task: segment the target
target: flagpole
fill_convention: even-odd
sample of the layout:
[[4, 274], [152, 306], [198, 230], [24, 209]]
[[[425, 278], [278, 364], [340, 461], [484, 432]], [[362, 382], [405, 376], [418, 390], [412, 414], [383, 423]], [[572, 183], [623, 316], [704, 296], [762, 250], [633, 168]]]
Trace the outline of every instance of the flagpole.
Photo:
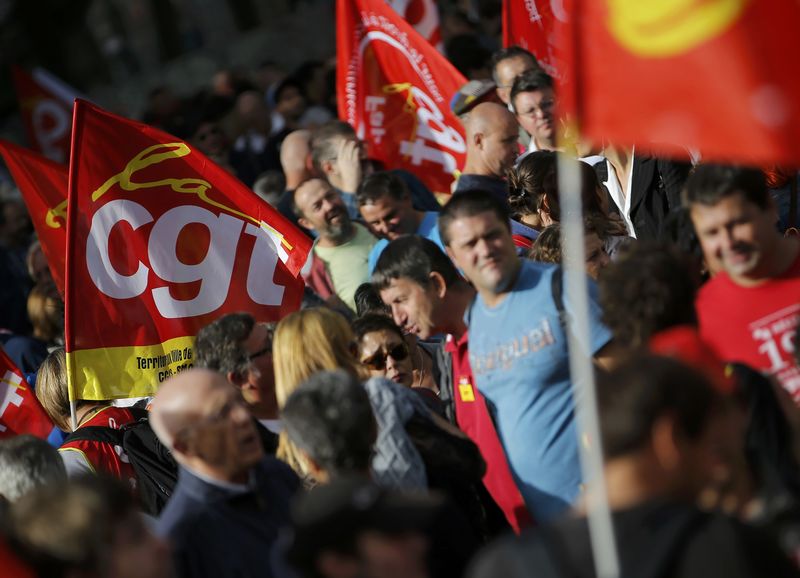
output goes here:
[[586, 490], [585, 494], [591, 545], [598, 578], [619, 578], [620, 571], [615, 538], [603, 472], [602, 449], [598, 416], [593, 365], [582, 344], [590, 344], [588, 289], [585, 267], [584, 223], [582, 213], [580, 161], [562, 154], [558, 157], [558, 180], [561, 215], [562, 262], [565, 273], [565, 295], [570, 307], [572, 326], [568, 332], [570, 369], [578, 425], [580, 454], [582, 474]]
[[77, 422], [76, 405], [76, 400], [70, 400], [70, 411], [72, 428], [74, 432], [78, 426]]

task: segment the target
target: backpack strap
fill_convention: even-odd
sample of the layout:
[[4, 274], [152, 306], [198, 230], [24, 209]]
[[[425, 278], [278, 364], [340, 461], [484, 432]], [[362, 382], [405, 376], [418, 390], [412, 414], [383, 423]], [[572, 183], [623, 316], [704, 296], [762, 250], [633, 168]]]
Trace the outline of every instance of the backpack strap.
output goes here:
[[104, 426], [84, 426], [69, 434], [62, 445], [78, 441], [90, 441], [106, 443], [122, 446], [123, 442], [123, 431], [119, 429], [115, 429]]
[[558, 313], [560, 323], [566, 334], [569, 330], [569, 323], [570, 319], [569, 314], [565, 308], [563, 297], [564, 273], [563, 268], [558, 267], [554, 272], [551, 278], [551, 289], [553, 301]]

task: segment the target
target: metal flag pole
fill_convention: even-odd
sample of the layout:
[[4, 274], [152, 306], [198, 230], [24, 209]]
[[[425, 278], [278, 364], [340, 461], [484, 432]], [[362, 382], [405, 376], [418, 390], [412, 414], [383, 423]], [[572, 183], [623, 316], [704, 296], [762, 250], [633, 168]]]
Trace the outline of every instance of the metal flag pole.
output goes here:
[[615, 538], [605, 484], [593, 365], [589, 354], [590, 334], [588, 322], [588, 288], [585, 267], [584, 223], [582, 213], [580, 161], [561, 153], [558, 159], [558, 179], [561, 219], [562, 262], [565, 273], [565, 295], [570, 307], [572, 327], [568, 332], [570, 371], [579, 435], [579, 444], [582, 474], [586, 490], [585, 494], [590, 537], [597, 578], [619, 578], [620, 571]]

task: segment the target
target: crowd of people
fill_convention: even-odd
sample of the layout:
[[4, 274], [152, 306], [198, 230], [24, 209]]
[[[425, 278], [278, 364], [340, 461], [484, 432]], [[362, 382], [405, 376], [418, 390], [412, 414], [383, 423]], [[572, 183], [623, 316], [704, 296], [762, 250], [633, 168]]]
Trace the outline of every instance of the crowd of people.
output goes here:
[[[164, 381], [153, 398], [134, 403], [78, 400], [74, 423], [70, 416], [63, 334], [63, 306], [20, 200], [3, 200], [1, 226], [0, 344], [24, 373], [56, 428], [48, 442], [26, 435], [0, 440], [0, 574], [11, 576], [186, 578], [259, 576], [325, 578], [596, 576], [587, 517], [587, 493], [579, 446], [601, 449], [621, 576], [800, 576], [800, 374], [794, 338], [800, 311], [800, 244], [793, 234], [797, 174], [790, 170], [713, 164], [688, 154], [685, 159], [657, 158], [645, 149], [587, 143], [564, 147], [554, 83], [530, 52], [514, 46], [483, 54], [484, 64], [464, 65], [471, 82], [451, 101], [466, 133], [466, 161], [445, 203], [425, 187], [418, 175], [381, 166], [350, 125], [335, 118], [332, 68], [321, 62], [306, 63], [290, 75], [268, 62], [251, 79], [229, 70], [216, 75], [207, 91], [184, 101], [165, 88], [154, 89], [145, 121], [174, 133], [230, 171], [312, 238], [302, 308], [273, 323], [242, 313], [223, 315], [198, 332], [194, 367]], [[585, 269], [588, 280], [588, 341], [578, 339], [579, 354], [591, 359], [595, 372], [601, 439], [592, 439], [578, 429], [576, 401], [583, 387], [571, 377], [568, 341], [576, 323], [561, 265]], [[560, 199], [582, 198], [586, 263], [563, 263]], [[581, 190], [559, 190], [559, 171], [572, 159], [580, 159]]]

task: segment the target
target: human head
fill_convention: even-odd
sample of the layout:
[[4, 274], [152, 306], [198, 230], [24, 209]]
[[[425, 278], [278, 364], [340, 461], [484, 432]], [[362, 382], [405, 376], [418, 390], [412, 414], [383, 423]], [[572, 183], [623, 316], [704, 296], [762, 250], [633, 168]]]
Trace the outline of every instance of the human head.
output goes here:
[[779, 257], [777, 249], [781, 238], [776, 228], [777, 210], [769, 195], [764, 174], [760, 170], [741, 167], [709, 164], [698, 166], [687, 180], [683, 192], [683, 200], [689, 211], [707, 262], [712, 263], [723, 270], [736, 282], [748, 283], [768, 276], [771, 263]]
[[354, 296], [356, 307], [356, 316], [360, 317], [366, 314], [380, 314], [388, 316], [391, 314], [387, 307], [381, 299], [380, 295], [374, 286], [371, 283], [367, 282], [360, 285], [356, 290]]
[[311, 138], [311, 156], [314, 167], [319, 175], [323, 175], [335, 186], [341, 188], [342, 181], [337, 165], [338, 154], [342, 141], [358, 141], [355, 131], [351, 125], [344, 121], [335, 120], [329, 122], [313, 131]]
[[428, 537], [441, 511], [441, 501], [436, 495], [407, 492], [398, 493], [378, 487], [363, 478], [349, 477], [319, 486], [297, 499], [292, 509], [294, 532], [287, 554], [288, 561], [306, 578], [384, 578], [388, 576], [402, 576], [406, 578], [426, 578], [428, 574], [425, 560], [429, 542]]
[[51, 483], [60, 484], [66, 482], [66, 472], [63, 461], [55, 448], [43, 440], [31, 435], [19, 435], [11, 438], [0, 440], [0, 494], [12, 503], [37, 487]]
[[287, 189], [292, 190], [296, 189], [301, 183], [311, 177], [311, 160], [310, 156], [311, 152], [310, 146], [311, 136], [311, 132], [304, 129], [291, 132], [286, 136], [281, 144], [280, 153], [280, 159], [281, 167], [286, 178], [286, 185]]
[[169, 448], [177, 461], [192, 471], [220, 481], [242, 483], [248, 479], [249, 471], [264, 457], [264, 450], [253, 420], [239, 392], [218, 372], [200, 368], [186, 370], [164, 381], [153, 399], [150, 420], [153, 429], [161, 442]]
[[[67, 385], [66, 356], [64, 348], [59, 347], [50, 352], [39, 368], [36, 381], [35, 395], [50, 419], [61, 430], [67, 432], [72, 431], [70, 420], [70, 402]], [[86, 403], [78, 399], [76, 407], [80, 407]]]
[[[561, 243], [561, 225], [557, 223], [542, 229], [528, 255], [531, 260], [547, 263], [562, 264], [563, 260], [563, 255]], [[609, 256], [605, 249], [604, 244], [597, 231], [588, 219], [585, 224], [584, 238], [585, 267], [587, 275], [596, 281], [602, 271], [610, 262]]]
[[275, 323], [257, 323], [252, 315], [241, 312], [224, 315], [198, 331], [195, 346], [195, 363], [197, 367], [209, 369], [221, 373], [232, 384], [238, 388], [255, 417], [266, 419], [275, 418], [276, 408], [272, 346], [272, 340], [275, 327]]
[[10, 530], [19, 552], [41, 576], [64, 577], [79, 576], [95, 578], [167, 578], [173, 575], [167, 545], [151, 533], [138, 510], [128, 488], [118, 480], [94, 475], [40, 487], [30, 492], [13, 505], [10, 514]]
[[27, 269], [30, 277], [35, 284], [42, 283], [53, 283], [53, 281], [47, 260], [40, 243], [37, 239], [29, 247], [26, 259]]
[[33, 327], [33, 336], [47, 344], [63, 343], [64, 331], [64, 304], [54, 284], [45, 282], [35, 285], [28, 296], [27, 305], [28, 316]]
[[394, 173], [386, 171], [381, 171], [366, 176], [360, 184], [356, 193], [356, 199], [361, 216], [372, 233], [379, 238], [384, 238], [391, 241], [403, 235], [410, 235], [416, 233], [419, 219], [418, 214], [413, 208], [411, 195], [404, 181]]
[[335, 245], [343, 243], [350, 239], [353, 229], [353, 225], [341, 196], [327, 180], [315, 178], [306, 181], [297, 188], [294, 194], [294, 208], [300, 225], [310, 230], [315, 230], [321, 238], [325, 238]]
[[197, 125], [192, 133], [191, 140], [198, 150], [213, 159], [219, 158], [223, 158], [227, 153], [229, 145], [228, 138], [217, 121], [210, 117], [201, 120]]
[[294, 76], [290, 76], [283, 79], [277, 86], [273, 95], [275, 102], [275, 110], [281, 114], [290, 125], [296, 123], [302, 116], [306, 109], [307, 103], [306, 97], [301, 83]]
[[24, 202], [18, 198], [8, 198], [10, 199], [0, 200], [0, 243], [7, 247], [14, 248], [27, 248], [30, 242], [31, 235], [33, 231], [32, 222]]
[[510, 102], [519, 125], [534, 139], [539, 148], [546, 148], [551, 149], [555, 147], [556, 133], [556, 119], [555, 115], [556, 101], [552, 78], [544, 71], [537, 69], [532, 69], [522, 73], [514, 80], [510, 95]]
[[483, 297], [502, 294], [508, 290], [519, 269], [520, 265], [511, 233], [508, 212], [504, 204], [488, 192], [480, 191], [469, 191], [454, 196], [444, 208], [439, 217], [439, 231], [450, 257]]
[[492, 56], [492, 73], [493, 79], [497, 87], [497, 94], [503, 103], [509, 104], [510, 100], [510, 94], [515, 78], [526, 71], [539, 68], [538, 62], [533, 54], [523, 48], [515, 45], [496, 51]]
[[368, 475], [374, 446], [377, 436], [377, 427], [368, 395], [355, 376], [341, 370], [317, 372], [301, 384], [288, 398], [281, 412], [282, 424], [289, 438], [311, 463], [309, 469], [319, 483], [347, 474]]
[[384, 315], [368, 314], [354, 321], [353, 328], [359, 348], [359, 358], [361, 363], [369, 372], [372, 377], [384, 377], [410, 388], [414, 383], [413, 365], [408, 346], [400, 329], [390, 318]]
[[271, 128], [271, 121], [270, 112], [263, 96], [263, 92], [253, 89], [242, 91], [236, 98], [235, 108], [240, 126], [243, 131], [252, 131], [260, 133], [263, 135], [269, 135]]
[[517, 142], [518, 138], [518, 124], [513, 114], [505, 106], [491, 102], [485, 102], [476, 106], [469, 115], [469, 119], [466, 124], [468, 164], [481, 174], [498, 178], [504, 178], [507, 172], [513, 165], [519, 153]]
[[673, 326], [682, 324], [697, 325], [694, 303], [697, 288], [690, 272], [690, 263], [685, 256], [670, 246], [640, 240], [622, 252], [617, 260], [606, 267], [599, 279], [599, 302], [603, 311], [603, 320], [612, 332], [616, 343], [624, 347], [644, 346], [654, 334]]
[[[558, 164], [562, 154], [551, 151], [542, 150], [529, 153], [515, 166], [508, 171], [509, 195], [508, 199], [512, 218], [536, 228], [542, 228], [560, 221], [560, 207], [558, 177]], [[601, 202], [599, 182], [594, 171], [588, 164], [580, 162], [579, 167], [581, 174], [583, 211], [585, 215], [606, 215]]]
[[417, 236], [409, 236], [395, 240], [388, 244], [377, 261], [372, 277], [372, 284], [379, 292], [382, 300], [390, 308], [394, 321], [404, 332], [413, 334], [422, 339], [427, 339], [440, 332], [447, 323], [443, 304], [449, 289], [457, 284], [466, 285], [450, 259], [433, 241]]
[[598, 375], [597, 386], [598, 410], [602, 443], [606, 463], [625, 458], [645, 460], [651, 475], [657, 477], [661, 492], [666, 491], [671, 497], [692, 500], [709, 481], [711, 465], [717, 463], [714, 457], [716, 441], [713, 423], [720, 405], [719, 395], [704, 375], [674, 359], [640, 353], [631, 357], [609, 372]]
[[253, 184], [253, 191], [264, 201], [273, 206], [277, 206], [282, 194], [286, 189], [286, 180], [283, 173], [278, 170], [269, 170], [263, 172], [258, 176]]

